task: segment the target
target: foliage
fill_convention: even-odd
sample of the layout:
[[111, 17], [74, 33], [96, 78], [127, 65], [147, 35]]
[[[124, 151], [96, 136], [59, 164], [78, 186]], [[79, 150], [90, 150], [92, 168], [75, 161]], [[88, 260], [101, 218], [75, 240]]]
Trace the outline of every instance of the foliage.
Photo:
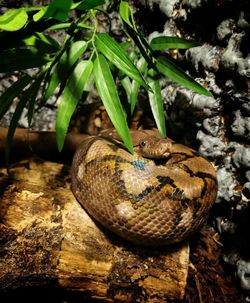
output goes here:
[[[120, 1], [119, 14], [122, 21], [124, 30], [128, 38], [126, 43], [116, 41], [112, 36], [112, 32], [99, 32], [98, 14], [107, 15], [105, 0], [85, 0], [81, 1], [63, 0], [53, 0], [48, 6], [42, 7], [21, 8], [8, 11], [0, 17], [0, 72], [5, 73], [20, 71], [23, 76], [0, 96], [0, 120], [7, 111], [15, 97], [19, 97], [19, 101], [9, 127], [7, 138], [6, 153], [8, 161], [11, 140], [24, 106], [28, 107], [28, 121], [30, 126], [32, 120], [35, 104], [44, 105], [58, 87], [58, 108], [56, 122], [56, 137], [59, 150], [61, 150], [71, 117], [82, 95], [83, 91], [88, 92], [95, 86], [115, 127], [120, 135], [129, 151], [133, 154], [133, 148], [126, 119], [126, 114], [123, 109], [116, 86], [117, 80], [121, 83], [126, 93], [132, 114], [136, 105], [138, 93], [141, 87], [145, 88], [148, 93], [153, 114], [161, 135], [166, 134], [163, 104], [160, 87], [160, 77], [165, 76], [178, 83], [199, 93], [211, 95], [208, 91], [193, 80], [165, 56], [159, 56], [160, 50], [170, 48], [190, 48], [198, 45], [198, 43], [175, 37], [162, 37], [154, 38], [149, 45], [145, 38], [137, 30], [131, 9], [126, 1]], [[52, 31], [66, 30], [67, 34], [64, 40], [61, 44], [48, 34]], [[38, 67], [38, 72], [31, 77], [27, 73], [27, 69]], [[42, 87], [42, 98], [38, 99], [38, 92]]]

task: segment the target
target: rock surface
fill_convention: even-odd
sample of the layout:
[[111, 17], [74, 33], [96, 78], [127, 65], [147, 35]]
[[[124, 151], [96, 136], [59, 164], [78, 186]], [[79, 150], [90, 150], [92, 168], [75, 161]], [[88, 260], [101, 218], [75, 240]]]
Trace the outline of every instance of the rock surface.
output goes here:
[[[185, 52], [179, 51], [176, 56], [183, 67], [189, 74], [213, 93], [214, 98], [200, 96], [184, 89], [168, 81], [162, 82], [162, 91], [164, 95], [168, 120], [168, 131], [171, 136], [176, 137], [184, 143], [196, 146], [203, 155], [207, 157], [215, 164], [218, 175], [219, 189], [216, 206], [212, 215], [215, 228], [220, 232], [224, 248], [224, 260], [232, 265], [242, 288], [249, 292], [250, 286], [249, 274], [250, 258], [250, 222], [249, 218], [250, 208], [249, 196], [250, 154], [249, 148], [250, 138], [250, 67], [249, 31], [250, 27], [249, 1], [234, 1], [226, 0], [220, 1], [194, 0], [149, 0], [146, 7], [144, 0], [140, 5], [146, 10], [158, 10], [165, 16], [157, 26], [163, 30], [148, 31], [149, 37], [154, 37], [164, 35], [177, 35], [186, 38], [192, 38], [202, 43], [202, 46], [190, 49]], [[143, 18], [139, 19], [143, 24]], [[154, 22], [159, 22], [156, 18]]]

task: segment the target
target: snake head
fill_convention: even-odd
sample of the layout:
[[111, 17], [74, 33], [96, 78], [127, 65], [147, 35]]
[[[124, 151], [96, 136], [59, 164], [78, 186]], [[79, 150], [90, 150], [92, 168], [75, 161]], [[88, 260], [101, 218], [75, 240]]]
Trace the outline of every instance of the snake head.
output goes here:
[[149, 137], [142, 139], [139, 143], [137, 149], [136, 147], [136, 152], [143, 156], [143, 157], [157, 159], [161, 159], [166, 158], [170, 156], [172, 152], [173, 142], [172, 140], [168, 138], [164, 138], [156, 136], [149, 136]]

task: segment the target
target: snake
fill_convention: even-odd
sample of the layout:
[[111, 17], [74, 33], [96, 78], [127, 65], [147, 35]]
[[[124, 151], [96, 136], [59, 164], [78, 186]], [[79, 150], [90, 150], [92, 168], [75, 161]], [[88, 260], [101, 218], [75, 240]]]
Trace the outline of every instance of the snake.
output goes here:
[[199, 230], [207, 219], [210, 210], [215, 201], [217, 193], [217, 180], [214, 166], [196, 151], [187, 146], [178, 143], [167, 137], [161, 137], [157, 130], [141, 130], [131, 131], [131, 136], [134, 148], [134, 154], [130, 153], [124, 146], [118, 134], [111, 129], [95, 136], [89, 136], [80, 144], [73, 157], [71, 173], [73, 194], [90, 216], [104, 227], [119, 236], [137, 245], [150, 246], [158, 246], [167, 245], [183, 241]]

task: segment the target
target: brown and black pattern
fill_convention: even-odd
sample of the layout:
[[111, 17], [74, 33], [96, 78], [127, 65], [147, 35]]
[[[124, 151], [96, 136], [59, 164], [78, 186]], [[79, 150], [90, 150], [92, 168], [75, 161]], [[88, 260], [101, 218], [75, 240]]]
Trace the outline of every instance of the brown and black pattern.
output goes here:
[[211, 164], [196, 152], [167, 138], [161, 138], [155, 131], [132, 131], [131, 133], [136, 153], [132, 155], [126, 151], [115, 132], [107, 133], [102, 136], [91, 137], [83, 142], [74, 156], [72, 167], [72, 190], [76, 197], [90, 215], [107, 228], [122, 237], [137, 244], [146, 245], [164, 245], [181, 241], [199, 229], [208, 216], [208, 212], [215, 200], [217, 192], [217, 183], [215, 170]]

